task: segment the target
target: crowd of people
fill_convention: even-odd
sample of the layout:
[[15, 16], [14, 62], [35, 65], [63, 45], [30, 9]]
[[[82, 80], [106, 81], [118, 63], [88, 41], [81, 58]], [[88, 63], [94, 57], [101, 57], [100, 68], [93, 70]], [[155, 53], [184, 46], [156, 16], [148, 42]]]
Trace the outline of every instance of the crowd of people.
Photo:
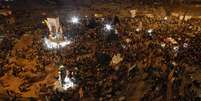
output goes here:
[[[201, 100], [201, 67], [200, 69], [201, 61], [201, 19], [191, 19], [187, 21], [179, 20], [178, 18], [170, 17], [158, 19], [159, 18], [151, 18], [144, 16], [137, 16], [134, 18], [127, 17], [109, 16], [98, 18], [91, 16], [83, 17], [80, 23], [76, 26], [67, 23], [63, 24], [64, 34], [71, 40], [71, 44], [63, 48], [55, 50], [51, 50], [44, 48], [43, 39], [48, 31], [47, 26], [41, 23], [44, 18], [42, 17], [34, 21], [32, 20], [22, 20], [21, 15], [18, 22], [17, 15], [15, 23], [4, 25], [8, 26], [12, 25], [8, 31], [3, 31], [7, 37], [1, 42], [0, 49], [0, 85], [2, 90], [0, 98], [11, 99], [23, 99], [25, 93], [32, 90], [36, 93], [30, 95], [30, 99], [35, 100], [39, 99], [42, 100], [58, 101], [63, 99], [65, 101], [77, 101], [81, 100], [86, 101], [164, 101], [197, 101]], [[64, 91], [59, 91], [58, 89], [54, 89], [54, 83], [58, 78], [57, 72], [60, 65], [62, 65], [70, 72], [70, 76], [75, 78], [74, 82], [77, 86]], [[11, 77], [21, 79], [23, 82], [18, 85], [17, 89], [7, 89], [10, 87], [5, 84], [4, 77], [9, 75]], [[24, 47], [16, 48], [21, 40], [25, 40], [23, 44], [29, 44]], [[112, 62], [115, 55], [116, 56], [123, 59], [115, 64]], [[111, 24], [112, 30], [105, 30], [104, 28], [107, 23]], [[26, 19], [32, 17], [26, 15]], [[37, 88], [33, 90], [33, 86]]]

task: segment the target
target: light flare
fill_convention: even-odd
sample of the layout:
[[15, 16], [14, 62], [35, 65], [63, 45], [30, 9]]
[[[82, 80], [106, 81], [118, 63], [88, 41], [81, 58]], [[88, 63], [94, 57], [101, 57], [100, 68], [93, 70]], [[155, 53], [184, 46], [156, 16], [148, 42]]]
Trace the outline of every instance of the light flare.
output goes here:
[[106, 24], [105, 27], [106, 30], [109, 31], [113, 29], [111, 25], [110, 24]]
[[71, 20], [72, 23], [75, 24], [79, 23], [79, 18], [77, 17], [72, 17]]

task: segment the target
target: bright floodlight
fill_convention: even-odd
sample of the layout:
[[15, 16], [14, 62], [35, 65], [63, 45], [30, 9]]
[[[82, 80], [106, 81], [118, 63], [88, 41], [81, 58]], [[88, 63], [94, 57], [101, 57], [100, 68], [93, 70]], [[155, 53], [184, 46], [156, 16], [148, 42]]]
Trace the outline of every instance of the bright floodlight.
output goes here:
[[77, 17], [72, 17], [71, 22], [75, 24], [79, 23], [79, 18]]
[[112, 26], [110, 24], [106, 24], [105, 27], [105, 29], [109, 31], [112, 30]]

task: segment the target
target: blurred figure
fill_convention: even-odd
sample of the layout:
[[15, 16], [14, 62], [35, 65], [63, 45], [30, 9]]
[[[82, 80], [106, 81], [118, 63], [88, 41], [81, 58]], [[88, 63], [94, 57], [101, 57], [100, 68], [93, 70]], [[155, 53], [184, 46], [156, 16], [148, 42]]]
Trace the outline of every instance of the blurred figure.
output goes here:
[[113, 24], [116, 25], [120, 25], [120, 21], [119, 17], [115, 15], [113, 20]]

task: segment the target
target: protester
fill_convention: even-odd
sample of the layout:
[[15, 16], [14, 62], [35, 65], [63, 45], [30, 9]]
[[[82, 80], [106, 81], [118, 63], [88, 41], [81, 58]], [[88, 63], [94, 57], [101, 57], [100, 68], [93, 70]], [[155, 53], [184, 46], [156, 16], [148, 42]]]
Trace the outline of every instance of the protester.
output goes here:
[[[0, 50], [0, 79], [3, 79], [6, 75], [10, 75], [21, 80], [19, 87], [20, 91], [13, 90], [15, 97], [24, 97], [23, 93], [31, 91], [36, 83], [40, 84], [36, 90], [38, 99], [43, 99], [45, 98], [55, 100], [67, 99], [70, 101], [76, 101], [80, 99], [88, 101], [100, 100], [101, 101], [135, 101], [159, 101], [168, 99], [175, 100], [200, 100], [200, 79], [197, 77], [200, 77], [201, 45], [200, 33], [201, 29], [201, 19], [193, 19], [185, 21], [181, 24], [179, 19], [174, 18], [164, 21], [163, 19], [151, 18], [144, 16], [138, 16], [134, 18], [124, 17], [120, 19], [117, 15], [113, 18], [106, 16], [105, 19], [108, 18], [106, 22], [111, 21], [114, 25], [112, 31], [116, 30], [118, 32], [109, 32], [105, 37], [103, 34], [102, 18], [88, 17], [84, 21], [85, 23], [78, 25], [84, 27], [81, 31], [75, 31], [75, 35], [72, 39], [72, 43], [63, 48], [56, 50], [49, 50], [45, 48], [42, 40], [47, 31], [46, 30], [45, 26], [37, 24], [42, 20], [38, 19], [29, 25], [28, 22], [20, 22], [12, 23], [17, 30], [17, 32], [13, 32], [9, 29], [5, 29], [11, 37], [4, 39], [1, 44]], [[54, 87], [54, 83], [48, 84], [46, 79], [51, 78], [52, 81], [56, 81], [58, 77], [54, 72], [59, 69], [59, 65], [63, 65], [70, 72], [70, 76], [75, 78], [76, 87], [72, 89], [62, 92], [53, 89]], [[27, 42], [18, 46], [19, 42], [23, 40], [27, 36], [33, 41], [25, 40]], [[0, 82], [2, 89], [7, 89], [4, 81]], [[62, 26], [65, 27], [69, 26], [71, 24], [67, 23]], [[18, 49], [17, 47], [21, 46], [22, 48]], [[114, 65], [112, 61], [116, 61]], [[35, 64], [30, 66], [31, 63]], [[45, 83], [39, 82], [44, 81]]]

